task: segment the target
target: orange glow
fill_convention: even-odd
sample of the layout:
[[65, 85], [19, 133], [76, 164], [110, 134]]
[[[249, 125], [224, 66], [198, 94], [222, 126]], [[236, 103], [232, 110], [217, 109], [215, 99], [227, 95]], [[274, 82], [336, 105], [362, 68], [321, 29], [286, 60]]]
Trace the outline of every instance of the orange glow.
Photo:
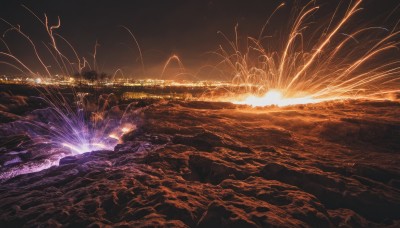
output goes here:
[[113, 133], [109, 135], [109, 137], [114, 139], [119, 140], [119, 137], [115, 134]]
[[277, 90], [271, 90], [262, 96], [248, 95], [244, 96], [244, 98], [240, 99], [233, 99], [229, 101], [235, 104], [244, 104], [256, 107], [260, 106], [264, 106], [275, 105], [280, 107], [285, 106], [302, 104], [315, 103], [322, 101], [321, 99], [314, 99], [310, 97], [285, 98], [281, 92]]
[[[329, 100], [342, 99], [380, 99], [387, 94], [400, 92], [400, 62], [397, 55], [400, 44], [400, 32], [397, 27], [390, 29], [378, 26], [364, 27], [359, 28], [350, 26], [352, 17], [361, 12], [361, 0], [348, 3], [346, 12], [339, 5], [340, 11], [332, 12], [331, 20], [321, 21], [320, 25], [313, 27], [312, 15], [316, 14], [320, 7], [315, 5], [315, 0], [296, 10], [298, 10], [290, 31], [285, 35], [276, 35], [272, 32], [268, 32], [268, 25], [270, 18], [264, 25], [258, 38], [249, 37], [242, 39], [238, 34], [238, 26], [235, 27], [235, 37], [232, 41], [222, 34], [227, 41], [227, 46], [222, 46], [214, 53], [223, 59], [219, 65], [223, 62], [231, 75], [232, 87], [221, 87], [227, 91], [227, 95], [222, 95], [218, 98], [212, 96], [212, 100], [230, 101], [237, 104], [245, 104], [256, 106], [276, 105], [280, 106], [313, 103]], [[283, 42], [282, 45], [276, 45], [272, 46], [270, 41]], [[281, 4], [273, 13], [285, 6]], [[314, 34], [322, 34], [317, 40]], [[388, 54], [394, 57], [387, 58]]]
[[125, 134], [135, 130], [136, 129], [136, 125], [128, 123], [126, 123], [119, 128], [115, 130], [115, 131], [108, 135], [108, 137], [114, 139], [118, 140], [118, 142], [122, 142], [122, 136]]
[[121, 130], [121, 132], [125, 134], [126, 133], [130, 132], [132, 129], [129, 127], [123, 127]]

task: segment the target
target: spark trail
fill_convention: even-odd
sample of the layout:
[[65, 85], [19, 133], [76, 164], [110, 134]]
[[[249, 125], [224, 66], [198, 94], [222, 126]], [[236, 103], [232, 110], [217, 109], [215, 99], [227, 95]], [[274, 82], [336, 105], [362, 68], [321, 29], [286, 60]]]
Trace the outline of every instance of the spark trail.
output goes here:
[[[290, 31], [286, 37], [264, 36], [267, 31], [272, 15], [264, 25], [258, 38], [248, 37], [242, 43], [238, 38], [238, 27], [235, 27], [235, 38], [232, 42], [223, 34], [228, 43], [227, 47], [221, 46], [215, 53], [222, 58], [221, 64], [227, 66], [232, 77], [233, 87], [228, 89], [231, 94], [228, 98], [224, 97], [218, 99], [240, 104], [249, 104], [255, 106], [273, 105], [283, 106], [295, 104], [312, 103], [328, 100], [347, 99], [370, 99], [385, 98], [390, 94], [398, 93], [400, 85], [400, 66], [399, 45], [400, 31], [395, 26], [392, 30], [381, 27], [373, 26], [358, 28], [353, 28], [352, 21], [355, 15], [361, 11], [362, 0], [349, 3], [344, 13], [340, 14], [340, 7], [332, 14], [332, 18], [326, 22], [318, 21], [314, 27], [311, 18], [321, 8], [315, 5], [315, 1], [311, 1], [303, 7], [297, 9], [298, 14], [294, 19]], [[276, 48], [276, 40], [283, 40], [282, 49]], [[273, 14], [283, 8], [285, 4], [280, 4]], [[316, 39], [312, 37], [316, 34], [322, 34]]]

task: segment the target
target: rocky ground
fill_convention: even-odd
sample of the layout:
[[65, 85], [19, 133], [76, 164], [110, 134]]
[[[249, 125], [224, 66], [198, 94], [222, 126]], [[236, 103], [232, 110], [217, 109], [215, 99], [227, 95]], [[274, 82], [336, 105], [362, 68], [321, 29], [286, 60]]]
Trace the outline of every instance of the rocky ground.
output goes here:
[[140, 105], [148, 107], [141, 112], [136, 130], [125, 135], [123, 144], [117, 145], [113, 151], [97, 151], [62, 158], [58, 166], [4, 180], [0, 185], [0, 227], [50, 227], [62, 225], [69, 227], [139, 227], [143, 226], [192, 227], [262, 227], [274, 226], [303, 227], [389, 226], [400, 227], [400, 102], [345, 101], [280, 108], [275, 107], [253, 108], [223, 103], [171, 101], [158, 101]]

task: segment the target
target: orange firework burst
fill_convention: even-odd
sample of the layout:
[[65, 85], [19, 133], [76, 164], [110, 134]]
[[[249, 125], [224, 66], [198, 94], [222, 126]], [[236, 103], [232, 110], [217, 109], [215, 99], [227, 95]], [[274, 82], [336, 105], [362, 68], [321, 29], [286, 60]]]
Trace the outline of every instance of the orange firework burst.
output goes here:
[[[222, 99], [241, 104], [249, 104], [254, 106], [277, 105], [282, 106], [294, 104], [311, 103], [327, 100], [354, 98], [376, 98], [399, 92], [400, 72], [400, 63], [398, 50], [400, 31], [395, 26], [391, 29], [373, 26], [353, 29], [349, 25], [352, 18], [361, 11], [361, 0], [357, 0], [353, 3], [349, 3], [345, 12], [340, 15], [340, 7], [333, 13], [331, 19], [324, 24], [313, 24], [311, 18], [319, 10], [319, 6], [315, 5], [315, 1], [311, 1], [303, 7], [297, 9], [297, 13], [288, 35], [278, 40], [285, 40], [280, 49], [271, 39], [277, 37], [264, 35], [267, 31], [272, 15], [285, 6], [285, 3], [278, 6], [264, 25], [258, 37], [247, 37], [244, 46], [238, 37], [237, 26], [235, 28], [235, 41], [228, 40], [228, 47], [221, 46], [216, 53], [224, 59], [221, 63], [225, 63], [233, 74], [232, 82], [234, 86], [229, 90], [234, 95]], [[320, 34], [317, 39], [315, 39], [316, 34]]]

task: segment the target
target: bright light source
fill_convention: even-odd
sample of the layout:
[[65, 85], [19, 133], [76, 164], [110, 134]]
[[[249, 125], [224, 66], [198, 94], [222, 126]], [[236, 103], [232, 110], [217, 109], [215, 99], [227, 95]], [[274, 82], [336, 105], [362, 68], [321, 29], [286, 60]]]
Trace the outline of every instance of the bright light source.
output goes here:
[[67, 143], [62, 143], [63, 146], [68, 148], [75, 153], [80, 154], [87, 152], [99, 150], [111, 150], [114, 148], [109, 148], [109, 147], [101, 143], [95, 143], [87, 144], [75, 145], [77, 146]]
[[284, 97], [282, 93], [278, 90], [271, 90], [262, 96], [249, 95], [247, 96], [243, 99], [232, 99], [231, 102], [235, 104], [244, 104], [253, 106], [257, 107], [262, 106], [276, 105], [281, 107], [284, 106], [293, 105], [304, 104], [321, 102], [323, 100], [319, 99], [314, 99], [310, 97], [287, 98]]

